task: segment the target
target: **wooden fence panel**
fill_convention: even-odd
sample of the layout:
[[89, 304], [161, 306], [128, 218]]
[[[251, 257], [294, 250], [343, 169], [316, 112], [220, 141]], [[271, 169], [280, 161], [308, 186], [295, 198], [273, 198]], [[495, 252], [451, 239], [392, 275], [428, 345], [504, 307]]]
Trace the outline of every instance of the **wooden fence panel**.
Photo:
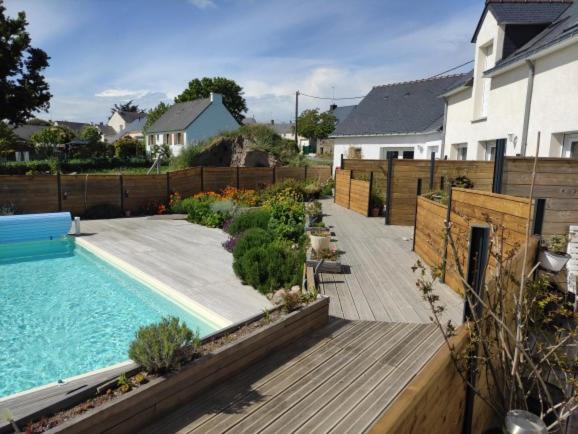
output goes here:
[[178, 193], [183, 198], [189, 197], [201, 192], [201, 167], [195, 167], [187, 169], [173, 172], [169, 172], [169, 179], [170, 191]]
[[349, 208], [350, 200], [350, 191], [351, 175], [351, 171], [347, 170], [343, 170], [337, 169], [335, 176], [336, 183], [335, 192], [335, 203], [345, 208]]
[[330, 166], [311, 166], [307, 168], [307, 180], [315, 181], [319, 181], [320, 183], [324, 183], [332, 177], [332, 170]]
[[70, 211], [73, 216], [83, 216], [91, 207], [102, 205], [110, 205], [117, 208], [120, 214], [121, 204], [121, 196], [120, 175], [61, 175], [61, 184], [62, 206], [63, 211]]
[[168, 186], [166, 174], [157, 174], [153, 175], [123, 175], [124, 196], [124, 209], [133, 213], [140, 213], [147, 209], [151, 204], [167, 204], [168, 200]]
[[441, 266], [444, 253], [443, 235], [445, 231], [445, 221], [447, 213], [447, 206], [437, 202], [432, 201], [420, 196], [418, 199], [415, 234], [415, 252], [422, 258], [425, 263], [431, 267], [437, 267]]
[[390, 218], [388, 222], [392, 225], [398, 225], [413, 226], [415, 218], [415, 207], [417, 196], [416, 190], [417, 180], [421, 178], [423, 191], [427, 191], [427, 185], [429, 177], [430, 160], [393, 160], [393, 176], [391, 190], [391, 198], [389, 202], [390, 210], [388, 210]]
[[363, 215], [367, 217], [369, 212], [370, 190], [370, 185], [369, 181], [360, 180], [356, 179], [351, 179], [350, 194], [350, 209]]
[[[547, 158], [539, 158], [537, 165], [537, 173], [535, 181], [534, 198], [546, 198], [546, 208], [542, 233], [545, 236], [568, 233], [570, 225], [578, 223], [578, 160]], [[530, 190], [533, 162], [533, 158], [506, 158], [502, 188], [505, 194], [517, 196], [528, 197]]]
[[55, 212], [59, 210], [58, 197], [58, 189], [57, 176], [45, 175], [2, 175], [0, 178], [0, 205], [13, 205], [17, 213], [28, 213]]
[[239, 188], [244, 189], [261, 189], [272, 184], [273, 182], [273, 168], [267, 168], [239, 168]]
[[465, 176], [473, 182], [473, 187], [475, 190], [488, 191], [492, 191], [493, 173], [493, 169], [494, 165], [493, 161], [468, 161], [446, 160], [436, 160], [435, 164], [434, 179], [434, 189], [440, 189], [441, 177], [444, 176], [446, 186], [451, 180], [461, 176]]
[[276, 182], [282, 182], [288, 179], [305, 180], [305, 167], [276, 167]]
[[237, 171], [236, 167], [203, 167], [203, 191], [208, 192], [219, 192], [229, 186], [233, 187], [237, 187]]

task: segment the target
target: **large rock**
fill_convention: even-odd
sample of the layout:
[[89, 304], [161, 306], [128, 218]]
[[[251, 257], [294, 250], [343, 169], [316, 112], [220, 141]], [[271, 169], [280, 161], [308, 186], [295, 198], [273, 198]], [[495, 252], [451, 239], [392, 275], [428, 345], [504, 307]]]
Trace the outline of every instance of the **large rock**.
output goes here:
[[214, 142], [205, 150], [194, 157], [193, 162], [193, 166], [231, 167], [274, 167], [277, 163], [276, 159], [271, 155], [266, 152], [253, 149], [251, 145], [242, 135], [233, 137], [223, 137], [218, 139]]

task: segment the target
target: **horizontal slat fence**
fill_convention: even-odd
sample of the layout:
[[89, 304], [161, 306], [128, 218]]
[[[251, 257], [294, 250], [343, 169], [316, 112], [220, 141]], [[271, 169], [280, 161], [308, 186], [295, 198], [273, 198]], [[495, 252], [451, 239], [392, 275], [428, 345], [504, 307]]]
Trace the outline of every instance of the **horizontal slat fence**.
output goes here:
[[[528, 199], [496, 194], [475, 190], [454, 188], [452, 194], [450, 219], [451, 235], [457, 254], [457, 260], [464, 271], [466, 266], [470, 228], [474, 224], [489, 224], [496, 229], [495, 240], [499, 243], [493, 246], [494, 251], [506, 255], [510, 252], [515, 251], [525, 241], [526, 221], [530, 204]], [[415, 251], [428, 266], [438, 267], [443, 264], [443, 258], [447, 257], [446, 264], [445, 283], [457, 292], [463, 295], [463, 284], [455, 265], [456, 261], [451, 243], [446, 246], [444, 241], [447, 206], [427, 199], [423, 197], [418, 197], [415, 235]], [[495, 268], [495, 260], [491, 257], [488, 269], [490, 276]]]
[[426, 160], [404, 160], [394, 159], [391, 188], [391, 198], [388, 202], [389, 224], [394, 225], [398, 225], [409, 226], [413, 225], [415, 218], [415, 204], [417, 196], [417, 180], [422, 178], [422, 187], [426, 190], [429, 177], [430, 165], [430, 161]]
[[371, 185], [370, 179], [371, 174], [366, 175], [365, 172], [356, 172], [358, 177], [363, 179], [353, 179], [353, 171], [347, 170], [337, 169], [335, 178], [336, 186], [335, 202], [339, 205], [352, 210], [368, 217], [369, 212]]
[[138, 175], [6, 175], [0, 176], [0, 205], [13, 205], [17, 213], [69, 211], [74, 215], [86, 215], [91, 208], [103, 205], [114, 207], [120, 211], [135, 214], [142, 213], [159, 204], [167, 204], [170, 193], [177, 192], [184, 198], [203, 191], [211, 191], [218, 192], [229, 186], [246, 189], [258, 189], [289, 179], [325, 182], [331, 178], [331, 168], [327, 166], [314, 167], [304, 167], [249, 168], [223, 167], [196, 167], [164, 174]]
[[[534, 193], [534, 198], [546, 198], [546, 208], [542, 232], [545, 237], [555, 234], [568, 234], [569, 226], [578, 223], [578, 160], [547, 158], [540, 158], [537, 163]], [[503, 193], [511, 195], [527, 197], [529, 194], [534, 160], [530, 158], [507, 158], [504, 171], [502, 186]]]

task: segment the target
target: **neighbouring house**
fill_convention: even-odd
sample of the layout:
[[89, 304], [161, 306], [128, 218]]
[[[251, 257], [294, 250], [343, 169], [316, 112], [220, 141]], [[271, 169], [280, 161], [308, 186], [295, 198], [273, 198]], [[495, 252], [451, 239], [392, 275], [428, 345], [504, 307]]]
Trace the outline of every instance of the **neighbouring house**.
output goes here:
[[76, 122], [68, 121], [54, 121], [53, 124], [57, 126], [62, 126], [67, 128], [71, 130], [78, 137], [83, 128], [87, 126], [93, 126], [98, 128], [101, 133], [101, 140], [106, 143], [113, 143], [117, 132], [110, 126], [105, 124], [101, 122], [97, 124], [93, 123]]
[[406, 159], [429, 159], [432, 152], [439, 156], [441, 147], [444, 116], [444, 102], [440, 96], [448, 89], [464, 79], [464, 74], [458, 74], [405, 82], [376, 86], [368, 94], [337, 127], [330, 137], [334, 142], [333, 167], [340, 167], [341, 156], [368, 159], [385, 159], [389, 156]]
[[451, 159], [494, 160], [497, 146], [504, 147], [506, 156], [531, 156], [535, 154], [540, 132], [540, 156], [551, 157], [578, 158], [578, 3], [556, 0], [523, 2], [502, 0], [498, 1], [488, 0], [473, 35], [475, 58], [473, 71], [468, 78], [443, 94], [447, 107], [443, 155]]
[[117, 133], [127, 128], [127, 126], [136, 120], [145, 116], [146, 118], [146, 113], [139, 111], [135, 112], [121, 111], [115, 111], [110, 117], [107, 122], [107, 125], [113, 129]]
[[[352, 105], [340, 107], [335, 104], [332, 104], [327, 112], [331, 114], [336, 117], [336, 127], [342, 122], [346, 119], [356, 106], [357, 105]], [[327, 139], [323, 139], [319, 141], [317, 154], [321, 154], [330, 155], [333, 153], [334, 140], [332, 137]]]
[[10, 160], [19, 161], [29, 161], [34, 153], [34, 146], [31, 140], [31, 136], [47, 127], [46, 125], [34, 124], [24, 124], [13, 129], [13, 131], [20, 140], [16, 146], [13, 154], [6, 157]]
[[146, 143], [147, 152], [151, 152], [153, 145], [169, 145], [173, 155], [179, 155], [186, 146], [194, 146], [203, 140], [222, 132], [238, 129], [239, 124], [224, 105], [222, 101], [222, 95], [215, 93], [211, 93], [210, 97], [176, 104], [172, 106], [147, 130]]
[[139, 117], [130, 122], [121, 130], [114, 136], [114, 141], [126, 136], [129, 136], [135, 139], [144, 141], [144, 136], [143, 131], [147, 118], [147, 114], [141, 113]]

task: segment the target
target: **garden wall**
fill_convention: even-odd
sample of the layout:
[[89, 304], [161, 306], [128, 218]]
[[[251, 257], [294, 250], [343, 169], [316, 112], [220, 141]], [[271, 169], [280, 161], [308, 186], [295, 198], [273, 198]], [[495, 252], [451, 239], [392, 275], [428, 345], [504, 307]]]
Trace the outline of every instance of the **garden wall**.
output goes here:
[[[500, 244], [493, 247], [495, 251], [505, 255], [524, 243], [526, 230], [526, 220], [530, 203], [528, 199], [490, 193], [481, 191], [455, 188], [452, 190], [450, 219], [451, 235], [457, 254], [457, 260], [464, 271], [467, 259], [470, 226], [474, 224], [490, 224], [496, 228], [495, 238]], [[457, 292], [463, 295], [463, 284], [457, 269], [456, 261], [451, 242], [446, 243], [445, 236], [445, 221], [447, 217], [447, 206], [427, 199], [419, 196], [417, 204], [417, 212], [415, 230], [415, 251], [427, 265], [436, 267], [445, 265], [445, 283]], [[491, 257], [488, 268], [490, 277], [495, 266], [495, 260]]]
[[134, 175], [0, 175], [0, 206], [12, 203], [17, 213], [69, 211], [74, 215], [84, 216], [92, 207], [105, 205], [124, 213], [128, 211], [132, 213], [142, 213], [161, 204], [167, 204], [170, 193], [177, 192], [184, 198], [203, 191], [220, 191], [228, 186], [247, 189], [261, 188], [288, 179], [307, 180], [324, 182], [331, 178], [331, 168], [327, 166], [317, 167], [280, 167], [276, 168], [196, 167], [164, 174]]

